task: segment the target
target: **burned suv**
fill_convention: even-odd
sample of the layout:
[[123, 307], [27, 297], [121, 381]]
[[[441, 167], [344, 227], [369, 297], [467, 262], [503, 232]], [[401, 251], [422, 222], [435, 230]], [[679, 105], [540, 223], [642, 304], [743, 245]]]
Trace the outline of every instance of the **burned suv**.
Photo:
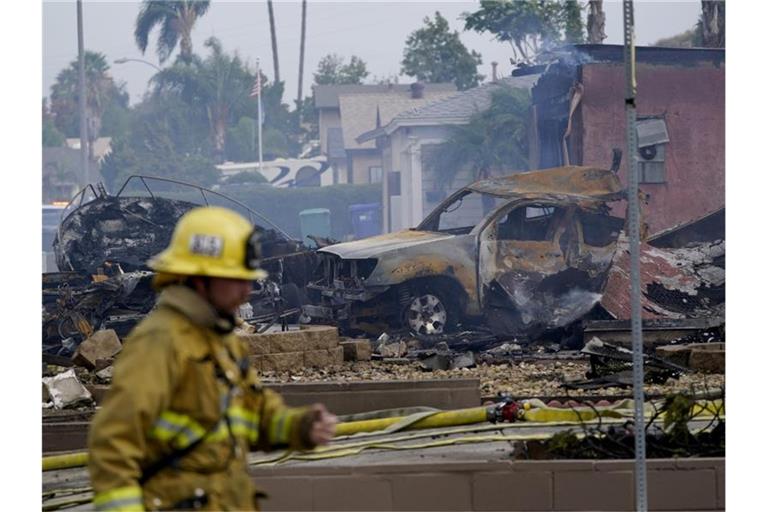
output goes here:
[[610, 214], [609, 202], [623, 199], [625, 194], [615, 172], [598, 168], [571, 166], [522, 173], [478, 181], [455, 192], [436, 208], [417, 228], [321, 248], [317, 273], [308, 286], [314, 305], [304, 306], [304, 314], [320, 322], [331, 321], [348, 330], [360, 330], [372, 333], [399, 327], [424, 336], [449, 332], [461, 324], [483, 323], [497, 334], [529, 336], [568, 325], [592, 310], [599, 301], [624, 222]]

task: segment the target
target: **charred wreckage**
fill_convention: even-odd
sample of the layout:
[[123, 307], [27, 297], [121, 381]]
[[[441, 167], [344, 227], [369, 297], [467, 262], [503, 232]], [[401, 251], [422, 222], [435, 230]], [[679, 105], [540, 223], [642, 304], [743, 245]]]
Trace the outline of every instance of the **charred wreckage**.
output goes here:
[[203, 205], [214, 204], [236, 210], [262, 229], [263, 268], [270, 274], [266, 281], [256, 282], [248, 304], [241, 306], [241, 316], [250, 323], [270, 324], [297, 317], [305, 300], [302, 295], [315, 264], [315, 254], [270, 221], [240, 202], [211, 190], [179, 181], [143, 176], [131, 176], [116, 194], [110, 195], [100, 186], [89, 185], [78, 193], [64, 211], [54, 242], [54, 249], [59, 272], [43, 274], [43, 353], [54, 356], [70, 356], [81, 341], [98, 329], [114, 329], [121, 338], [155, 305], [155, 294], [151, 284], [153, 273], [145, 265], [145, 260], [167, 247], [177, 220], [190, 209]]
[[[312, 304], [303, 306], [304, 314], [319, 323], [337, 323], [342, 329], [375, 333], [398, 328], [424, 338], [467, 329], [487, 329], [495, 338], [528, 341], [547, 335], [581, 345], [583, 329], [591, 324], [616, 327], [629, 317], [629, 246], [623, 219], [611, 214], [626, 194], [615, 171], [591, 167], [567, 166], [481, 180], [454, 192], [416, 228], [321, 248], [318, 252], [319, 266], [307, 288]], [[723, 232], [692, 243], [654, 247], [652, 238], [641, 244], [644, 323], [669, 326], [707, 328], [724, 323], [725, 253]], [[667, 232], [659, 241], [670, 241], [675, 237]]]
[[[473, 349], [489, 348], [509, 339], [522, 344], [544, 337], [573, 348], [582, 346], [587, 334], [600, 335], [628, 331], [629, 254], [623, 219], [612, 214], [626, 195], [615, 171], [591, 167], [567, 166], [481, 180], [454, 192], [416, 228], [310, 250], [248, 206], [214, 191], [172, 180], [134, 176], [113, 196], [100, 187], [85, 187], [64, 211], [54, 245], [59, 272], [43, 274], [43, 353], [51, 358], [69, 357], [81, 341], [98, 329], [114, 329], [121, 338], [154, 306], [155, 296], [145, 261], [168, 245], [177, 218], [198, 205], [215, 204], [237, 210], [263, 229], [263, 266], [269, 273], [268, 280], [256, 283], [251, 299], [240, 311], [247, 322], [263, 327], [283, 320], [335, 324], [345, 333], [404, 333], [417, 338], [466, 345], [468, 339], [454, 339], [455, 333], [475, 332]], [[647, 239], [641, 246], [644, 328], [684, 333], [719, 328], [724, 323], [725, 251], [722, 212]]]

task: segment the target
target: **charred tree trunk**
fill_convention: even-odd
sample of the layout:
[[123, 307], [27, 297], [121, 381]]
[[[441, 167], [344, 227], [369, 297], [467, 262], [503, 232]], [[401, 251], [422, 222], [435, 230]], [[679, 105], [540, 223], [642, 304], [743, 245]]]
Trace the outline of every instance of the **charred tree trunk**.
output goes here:
[[274, 83], [280, 82], [279, 61], [277, 48], [276, 31], [274, 16], [273, 4], [272, 0], [267, 1], [268, 8], [272, 50], [274, 71]]
[[607, 37], [605, 33], [605, 13], [603, 9], [603, 0], [589, 0], [589, 11], [587, 19], [587, 33], [588, 43], [593, 44], [602, 44], [602, 41]]
[[702, 44], [704, 47], [717, 48], [725, 48], [725, 0], [702, 0], [702, 11], [701, 26]]

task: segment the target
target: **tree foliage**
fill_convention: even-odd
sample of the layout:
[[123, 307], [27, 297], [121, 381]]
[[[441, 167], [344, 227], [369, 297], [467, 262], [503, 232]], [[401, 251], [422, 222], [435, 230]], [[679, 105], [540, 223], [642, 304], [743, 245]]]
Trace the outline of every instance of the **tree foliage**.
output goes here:
[[[124, 84], [117, 84], [110, 75], [105, 55], [101, 53], [86, 51], [84, 57], [85, 71], [86, 113], [87, 135], [91, 143], [101, 136], [116, 136], [126, 125], [121, 121], [127, 114], [129, 97]], [[74, 59], [68, 67], [60, 71], [51, 87], [50, 100], [50, 111], [55, 127], [67, 137], [80, 137], [79, 86], [79, 69], [78, 60]]]
[[577, 0], [481, 0], [479, 9], [472, 13], [464, 13], [465, 30], [473, 30], [481, 33], [488, 32], [495, 35], [496, 39], [507, 42], [511, 45], [515, 62], [531, 64], [544, 51], [564, 43], [581, 43], [584, 39], [584, 28], [581, 16], [581, 8]]
[[348, 63], [343, 62], [345, 59], [337, 54], [333, 53], [322, 57], [318, 64], [317, 70], [314, 74], [314, 82], [318, 85], [343, 84], [361, 84], [369, 74], [366, 63], [360, 58], [354, 55], [350, 59]]
[[180, 41], [180, 54], [183, 60], [189, 60], [192, 56], [191, 32], [197, 20], [206, 13], [210, 5], [210, 0], [143, 0], [141, 7], [135, 23], [134, 34], [136, 43], [143, 55], [148, 47], [149, 35], [155, 27], [161, 27], [157, 42], [157, 55], [161, 63], [166, 62]]
[[65, 139], [64, 135], [55, 125], [53, 117], [47, 105], [47, 100], [43, 97], [42, 104], [42, 143], [43, 147], [59, 147], [64, 145]]
[[[156, 92], [166, 92], [178, 95], [199, 118], [205, 120], [208, 126], [215, 158], [221, 161], [225, 158], [226, 137], [228, 127], [238, 122], [241, 117], [252, 113], [255, 119], [254, 101], [249, 95], [256, 77], [244, 64], [237, 54], [231, 55], [225, 53], [219, 41], [212, 37], [205, 42], [205, 46], [210, 49], [210, 54], [204, 59], [194, 56], [187, 60], [177, 59], [173, 66], [167, 67], [157, 74], [152, 79]], [[267, 91], [263, 91], [263, 96], [267, 95]]]
[[528, 91], [501, 85], [492, 95], [489, 108], [474, 115], [466, 125], [456, 125], [447, 141], [438, 146], [427, 161], [427, 167], [439, 174], [447, 184], [452, 183], [458, 173], [467, 167], [471, 169], [474, 179], [481, 179], [487, 177], [494, 171], [526, 170], [528, 165], [528, 119], [530, 104], [530, 97]]
[[451, 32], [448, 21], [437, 11], [433, 21], [428, 16], [424, 20], [424, 27], [418, 29], [410, 34], [407, 39], [402, 62], [401, 72], [406, 75], [415, 77], [419, 80], [431, 83], [448, 82], [454, 82], [459, 90], [464, 90], [478, 85], [484, 76], [477, 74], [477, 66], [482, 63], [481, 55], [474, 51], [469, 51], [460, 40], [458, 31]]

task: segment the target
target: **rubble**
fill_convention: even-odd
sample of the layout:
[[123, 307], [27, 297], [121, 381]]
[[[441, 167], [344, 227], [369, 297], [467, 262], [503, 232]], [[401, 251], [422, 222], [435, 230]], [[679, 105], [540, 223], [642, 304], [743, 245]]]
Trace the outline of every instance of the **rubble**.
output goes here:
[[347, 339], [339, 342], [343, 350], [344, 357], [344, 361], [367, 361], [371, 360], [372, 354], [372, 350], [371, 343], [366, 339]]
[[74, 369], [70, 369], [51, 377], [43, 377], [42, 381], [48, 393], [55, 409], [62, 409], [82, 405], [89, 405], [92, 401], [92, 397], [90, 393], [81, 383], [75, 373]]
[[92, 370], [96, 369], [99, 360], [106, 360], [114, 357], [122, 348], [122, 343], [113, 329], [97, 331], [81, 343], [78, 347], [73, 357], [74, 363]]
[[705, 373], [721, 374], [725, 374], [725, 347], [723, 343], [712, 343], [710, 344], [695, 344], [689, 345], [690, 349], [689, 365], [691, 369]]
[[[305, 286], [315, 264], [315, 254], [261, 215], [244, 205], [217, 192], [174, 180], [137, 176], [128, 179], [117, 194], [111, 196], [100, 186], [88, 185], [77, 194], [65, 211], [54, 242], [57, 264], [64, 272], [43, 274], [43, 352], [49, 355], [70, 357], [83, 340], [99, 329], [114, 329], [122, 338], [154, 307], [155, 293], [152, 287], [153, 273], [144, 265], [147, 259], [166, 247], [178, 218], [191, 209], [211, 201], [238, 211], [264, 230], [262, 238], [263, 268], [269, 272], [269, 279], [255, 283], [253, 292], [243, 311], [252, 315], [244, 320], [254, 323], [281, 323], [299, 314], [301, 305], [305, 300]], [[162, 197], [171, 194], [174, 198]]]
[[[570, 380], [563, 383], [564, 387], [582, 389], [594, 389], [612, 386], [632, 386], [632, 350], [604, 342], [597, 337], [593, 337], [584, 347], [581, 352], [590, 356], [590, 370], [586, 375], [587, 379]], [[643, 362], [646, 382], [657, 383], [663, 383], [672, 378], [677, 378], [688, 369], [655, 356], [645, 354]]]

